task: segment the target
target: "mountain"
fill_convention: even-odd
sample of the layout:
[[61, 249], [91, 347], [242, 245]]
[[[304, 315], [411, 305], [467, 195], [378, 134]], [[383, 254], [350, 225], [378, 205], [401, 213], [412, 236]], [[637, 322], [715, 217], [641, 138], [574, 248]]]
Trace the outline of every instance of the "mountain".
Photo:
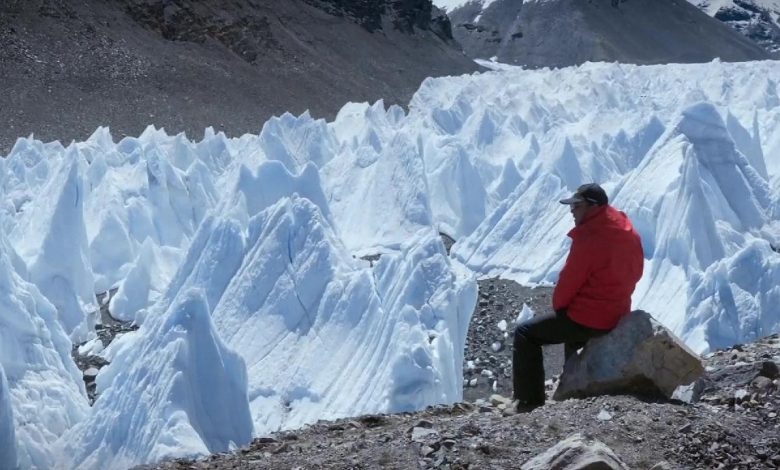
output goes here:
[[493, 58], [499, 62], [534, 67], [575, 65], [588, 61], [601, 61], [643, 64], [707, 62], [717, 57], [725, 61], [740, 61], [764, 59], [769, 54], [751, 41], [704, 14], [688, 3], [671, 0], [590, 0], [554, 0], [517, 2], [509, 0], [484, 1], [478, 0], [459, 5], [447, 11], [453, 26], [453, 35], [470, 57], [485, 59]]
[[237, 0], [228, 4], [214, 0], [127, 0], [66, 2], [51, 0], [7, 0], [0, 3], [0, 80], [4, 88], [0, 103], [5, 118], [0, 135], [0, 152], [7, 153], [16, 138], [32, 133], [44, 140], [84, 140], [99, 126], [109, 126], [118, 135], [137, 135], [149, 124], [199, 137], [206, 126], [228, 129], [235, 135], [257, 131], [271, 115], [309, 110], [314, 116], [332, 118], [346, 101], [374, 101], [381, 98], [390, 103], [406, 104], [425, 77], [471, 72], [479, 68], [456, 47], [449, 33], [449, 23], [424, 0], [367, 2], [344, 0]]
[[688, 0], [709, 15], [727, 24], [771, 53], [780, 54], [780, 0]]

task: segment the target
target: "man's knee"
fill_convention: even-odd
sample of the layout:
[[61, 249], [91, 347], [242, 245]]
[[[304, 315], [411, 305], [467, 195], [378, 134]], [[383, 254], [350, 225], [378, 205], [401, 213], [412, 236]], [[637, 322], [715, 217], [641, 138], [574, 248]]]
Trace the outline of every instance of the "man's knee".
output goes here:
[[533, 339], [532, 330], [532, 323], [527, 321], [520, 324], [515, 328], [514, 335], [514, 344], [516, 345], [526, 343], [536, 343]]

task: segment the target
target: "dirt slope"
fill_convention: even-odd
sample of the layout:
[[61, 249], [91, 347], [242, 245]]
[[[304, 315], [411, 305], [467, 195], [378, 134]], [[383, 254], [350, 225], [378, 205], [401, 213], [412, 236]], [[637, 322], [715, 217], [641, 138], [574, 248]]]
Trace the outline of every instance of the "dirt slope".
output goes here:
[[5, 0], [0, 3], [0, 75], [3, 91], [0, 95], [0, 155], [8, 152], [16, 138], [32, 133], [44, 140], [86, 139], [99, 125], [109, 125], [115, 137], [139, 134], [149, 123], [199, 138], [207, 125], [234, 135], [258, 131], [269, 116], [287, 111], [297, 114], [309, 109], [314, 117], [333, 117], [345, 102], [384, 99], [386, 103], [406, 104], [425, 77], [472, 72], [478, 67], [447, 37], [447, 25], [433, 19], [425, 1], [364, 3], [356, 0], [236, 0], [228, 3], [215, 0]]

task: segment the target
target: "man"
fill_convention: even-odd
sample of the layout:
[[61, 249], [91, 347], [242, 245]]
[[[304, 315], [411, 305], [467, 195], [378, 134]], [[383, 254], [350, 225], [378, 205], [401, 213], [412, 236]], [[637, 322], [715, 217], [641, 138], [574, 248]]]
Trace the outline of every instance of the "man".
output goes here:
[[584, 345], [588, 339], [602, 335], [614, 328], [620, 318], [631, 311], [631, 296], [642, 274], [644, 258], [640, 237], [625, 214], [610, 206], [605, 191], [596, 183], [581, 185], [572, 197], [559, 201], [569, 206], [576, 226], [567, 234], [573, 242], [553, 294], [553, 314], [538, 316], [519, 325], [515, 331], [513, 359], [513, 384], [517, 411], [528, 411], [545, 403], [542, 345], [564, 343], [566, 358]]

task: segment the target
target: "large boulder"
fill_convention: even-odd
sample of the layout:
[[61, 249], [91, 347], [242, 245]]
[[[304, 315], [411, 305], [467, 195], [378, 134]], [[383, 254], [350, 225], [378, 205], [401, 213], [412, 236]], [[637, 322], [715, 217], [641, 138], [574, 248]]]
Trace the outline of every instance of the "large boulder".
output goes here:
[[603, 336], [590, 340], [578, 355], [572, 356], [566, 363], [553, 399], [560, 400], [568, 398], [610, 394], [636, 394], [644, 396], [663, 396], [670, 399], [677, 386], [690, 384], [702, 375], [704, 371], [701, 359], [666, 328], [656, 321], [646, 312], [638, 310], [625, 315], [613, 331]]
[[622, 470], [630, 468], [619, 459], [609, 447], [599, 441], [587, 439], [580, 434], [576, 433], [559, 442], [554, 446], [523, 464], [521, 470]]

